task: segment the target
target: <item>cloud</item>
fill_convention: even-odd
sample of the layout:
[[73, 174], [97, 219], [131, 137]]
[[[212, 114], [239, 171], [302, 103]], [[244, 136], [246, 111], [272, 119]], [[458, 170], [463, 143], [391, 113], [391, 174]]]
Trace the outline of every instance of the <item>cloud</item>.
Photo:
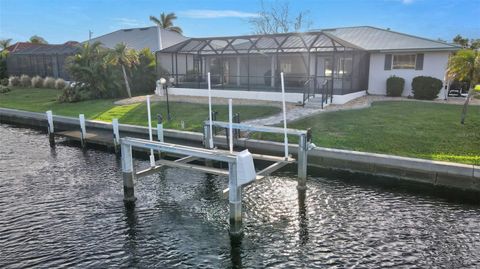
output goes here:
[[193, 9], [195, 10], [190, 10], [182, 11], [178, 12], [179, 16], [184, 17], [199, 19], [223, 18], [245, 18], [256, 17], [259, 15], [256, 13], [246, 12], [231, 10], [213, 10], [203, 9], [205, 10], [197, 9]]
[[139, 21], [135, 19], [123, 18], [114, 18], [113, 20], [118, 23], [116, 24], [121, 27], [133, 27], [140, 26], [140, 22]]

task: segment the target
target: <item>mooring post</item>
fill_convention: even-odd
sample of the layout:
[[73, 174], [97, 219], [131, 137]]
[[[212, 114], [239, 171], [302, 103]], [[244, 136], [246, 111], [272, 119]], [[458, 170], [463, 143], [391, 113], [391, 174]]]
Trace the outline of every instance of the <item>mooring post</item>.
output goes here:
[[238, 186], [237, 179], [237, 164], [234, 162], [229, 162], [229, 196], [230, 218], [230, 233], [234, 235], [242, 234], [242, 213], [241, 192], [241, 186]]
[[[163, 117], [161, 114], [157, 114], [157, 138], [159, 142], [164, 142], [163, 122]], [[158, 156], [159, 154], [159, 159], [160, 159], [165, 156], [163, 156], [162, 152], [159, 151]]]
[[80, 130], [80, 137], [81, 147], [84, 148], [85, 148], [86, 145], [85, 140], [86, 134], [85, 119], [84, 114], [79, 114]]
[[113, 138], [114, 148], [115, 154], [118, 154], [119, 150], [120, 141], [119, 128], [119, 124], [118, 119], [112, 119]]
[[46, 111], [47, 120], [48, 122], [48, 126], [47, 131], [48, 129], [49, 143], [52, 148], [53, 147], [55, 146], [54, 133], [54, 129], [53, 118], [52, 111], [50, 110], [48, 111]]
[[121, 151], [122, 173], [123, 177], [124, 195], [124, 203], [133, 203], [136, 199], [134, 195], [134, 179], [133, 166], [132, 149], [132, 145], [121, 144]]
[[299, 136], [298, 155], [298, 182], [297, 189], [301, 190], [305, 190], [306, 189], [307, 167], [307, 159], [308, 145], [307, 134], [302, 134]]

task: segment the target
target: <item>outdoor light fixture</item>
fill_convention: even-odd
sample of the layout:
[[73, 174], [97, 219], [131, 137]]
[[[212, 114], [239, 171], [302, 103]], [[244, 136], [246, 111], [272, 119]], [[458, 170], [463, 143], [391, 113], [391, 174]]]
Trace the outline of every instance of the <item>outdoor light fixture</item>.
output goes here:
[[[165, 89], [167, 105], [167, 120], [170, 121], [171, 119], [170, 111], [169, 106], [168, 86], [167, 81], [164, 77], [160, 78], [160, 84], [163, 85], [164, 89]], [[173, 84], [174, 80], [174, 78], [169, 78], [169, 83], [172, 84]]]

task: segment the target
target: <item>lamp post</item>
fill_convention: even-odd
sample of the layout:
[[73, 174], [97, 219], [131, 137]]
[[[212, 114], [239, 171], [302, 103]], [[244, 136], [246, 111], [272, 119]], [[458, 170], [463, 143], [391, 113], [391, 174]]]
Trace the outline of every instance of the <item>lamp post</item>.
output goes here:
[[169, 101], [168, 88], [169, 84], [172, 85], [173, 85], [174, 81], [175, 81], [173, 77], [172, 77], [168, 79], [168, 85], [167, 83], [167, 80], [164, 78], [160, 78], [160, 84], [163, 85], [164, 89], [165, 89], [167, 105], [167, 120], [169, 121], [171, 120], [171, 116], [169, 106]]

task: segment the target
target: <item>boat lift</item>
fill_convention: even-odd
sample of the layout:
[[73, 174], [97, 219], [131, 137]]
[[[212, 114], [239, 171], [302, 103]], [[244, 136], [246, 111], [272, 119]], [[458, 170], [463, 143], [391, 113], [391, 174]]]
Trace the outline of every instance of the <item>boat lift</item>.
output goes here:
[[[192, 170], [229, 177], [228, 189], [224, 190], [224, 194], [228, 192], [230, 212], [230, 233], [237, 234], [242, 233], [242, 187], [246, 185], [259, 180], [289, 164], [297, 162], [298, 168], [298, 190], [306, 191], [307, 163], [307, 152], [311, 145], [311, 132], [303, 130], [286, 129], [286, 118], [283, 79], [283, 72], [281, 76], [283, 99], [284, 128], [252, 125], [237, 123], [232, 123], [232, 103], [229, 99], [229, 122], [213, 121], [209, 112], [209, 120], [204, 123], [204, 144], [206, 148], [198, 148], [152, 140], [151, 135], [149, 140], [128, 137], [120, 139], [124, 192], [124, 202], [129, 203], [134, 203], [136, 199], [134, 192], [134, 179], [152, 174], [166, 166]], [[233, 152], [233, 139], [232, 134], [234, 129], [242, 131], [251, 131], [284, 134], [284, 156], [276, 156], [256, 154], [251, 154], [247, 150], [240, 152]], [[137, 148], [150, 151], [150, 157], [151, 167], [137, 173], [133, 165], [132, 149]], [[213, 126], [229, 128], [229, 150], [221, 150], [214, 147]], [[288, 152], [288, 135], [295, 135], [299, 137], [298, 154], [297, 161]], [[154, 161], [153, 152], [162, 152], [181, 157], [173, 161], [164, 159]], [[257, 172], [254, 166], [253, 159], [272, 162], [274, 163]], [[228, 170], [216, 168], [210, 164], [214, 161], [228, 164]], [[211, 94], [210, 79], [208, 79], [209, 89], [209, 111], [211, 111]], [[192, 164], [192, 161], [204, 160], [206, 165]], [[148, 98], [147, 105], [151, 105]]]

